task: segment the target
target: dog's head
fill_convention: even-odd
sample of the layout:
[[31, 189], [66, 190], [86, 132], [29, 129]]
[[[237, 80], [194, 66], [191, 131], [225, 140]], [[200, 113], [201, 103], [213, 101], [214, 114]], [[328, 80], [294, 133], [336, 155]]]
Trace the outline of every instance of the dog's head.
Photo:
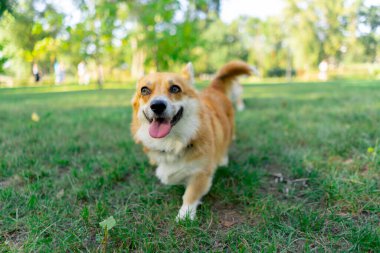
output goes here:
[[[134, 135], [139, 132], [141, 141], [149, 142], [149, 139], [159, 139], [182, 133], [188, 131], [192, 132], [193, 130], [187, 128], [193, 125], [192, 121], [196, 121], [197, 105], [197, 93], [193, 86], [193, 70], [190, 62], [183, 70], [181, 74], [169, 73], [158, 73], [150, 74], [140, 79], [137, 84], [137, 89], [132, 101], [134, 115], [133, 113], [132, 131]], [[187, 135], [190, 133], [183, 133]]]

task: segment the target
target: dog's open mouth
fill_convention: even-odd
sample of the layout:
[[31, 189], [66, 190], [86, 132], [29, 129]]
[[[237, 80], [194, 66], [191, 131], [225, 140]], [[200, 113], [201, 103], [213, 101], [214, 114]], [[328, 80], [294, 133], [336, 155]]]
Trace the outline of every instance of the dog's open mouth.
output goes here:
[[148, 121], [150, 122], [149, 131], [150, 136], [154, 138], [163, 138], [169, 134], [173, 126], [177, 124], [180, 119], [182, 118], [183, 112], [183, 107], [181, 107], [176, 114], [171, 120], [166, 118], [155, 117], [151, 119], [148, 118], [144, 112], [144, 114]]

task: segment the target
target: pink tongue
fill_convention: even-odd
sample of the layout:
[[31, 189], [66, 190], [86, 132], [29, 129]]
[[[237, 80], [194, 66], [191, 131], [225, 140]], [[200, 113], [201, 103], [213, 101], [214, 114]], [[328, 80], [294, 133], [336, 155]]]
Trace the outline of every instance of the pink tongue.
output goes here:
[[150, 124], [149, 131], [150, 136], [154, 138], [162, 138], [169, 134], [169, 133], [171, 129], [171, 123], [166, 121], [160, 122], [156, 120], [152, 120], [154, 121]]

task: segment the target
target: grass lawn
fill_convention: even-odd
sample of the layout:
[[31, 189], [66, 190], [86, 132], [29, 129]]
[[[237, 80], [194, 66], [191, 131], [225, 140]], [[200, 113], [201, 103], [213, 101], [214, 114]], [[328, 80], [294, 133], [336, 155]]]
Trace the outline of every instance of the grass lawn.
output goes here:
[[[175, 217], [180, 206], [183, 187], [161, 185], [154, 175], [154, 168], [150, 166], [140, 147], [132, 142], [129, 130], [131, 111], [129, 104], [133, 89], [78, 90], [62, 92], [62, 88], [38, 88], [0, 89], [0, 252], [30, 252], [125, 251], [156, 252], [160, 250], [189, 252], [200, 251], [250, 252], [254, 251], [275, 252], [330, 252], [343, 251], [380, 252], [380, 81], [343, 81], [322, 83], [247, 85], [245, 89], [246, 110], [237, 114], [237, 139], [230, 149], [230, 166], [218, 168], [212, 189], [199, 208], [196, 221], [176, 224]], [[98, 223], [111, 216], [116, 220], [116, 225], [106, 233]], [[33, 112], [38, 113], [40, 119], [37, 123], [30, 119]]]

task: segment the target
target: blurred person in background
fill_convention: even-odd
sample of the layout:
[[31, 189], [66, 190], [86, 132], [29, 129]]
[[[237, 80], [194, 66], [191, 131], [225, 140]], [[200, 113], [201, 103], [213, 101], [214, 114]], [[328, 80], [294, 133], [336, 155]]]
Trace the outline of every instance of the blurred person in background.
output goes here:
[[32, 71], [34, 78], [35, 82], [37, 83], [39, 82], [41, 78], [39, 70], [37, 63], [33, 63]]
[[63, 81], [65, 77], [65, 69], [63, 64], [58, 62], [58, 60], [56, 60], [54, 66], [55, 79], [55, 83], [56, 85], [60, 85]]
[[78, 79], [79, 85], [88, 85], [90, 80], [90, 76], [88, 72], [87, 73], [86, 65], [84, 61], [81, 61], [78, 65], [78, 69], [77, 71], [78, 75]]
[[318, 76], [319, 80], [326, 81], [328, 78], [327, 72], [328, 70], [328, 62], [326, 60], [322, 60], [324, 61], [321, 61], [318, 67], [319, 68], [319, 72]]
[[60, 73], [59, 75], [60, 69], [59, 62], [56, 60], [54, 64], [54, 68], [55, 80], [55, 84], [58, 85], [60, 84]]

